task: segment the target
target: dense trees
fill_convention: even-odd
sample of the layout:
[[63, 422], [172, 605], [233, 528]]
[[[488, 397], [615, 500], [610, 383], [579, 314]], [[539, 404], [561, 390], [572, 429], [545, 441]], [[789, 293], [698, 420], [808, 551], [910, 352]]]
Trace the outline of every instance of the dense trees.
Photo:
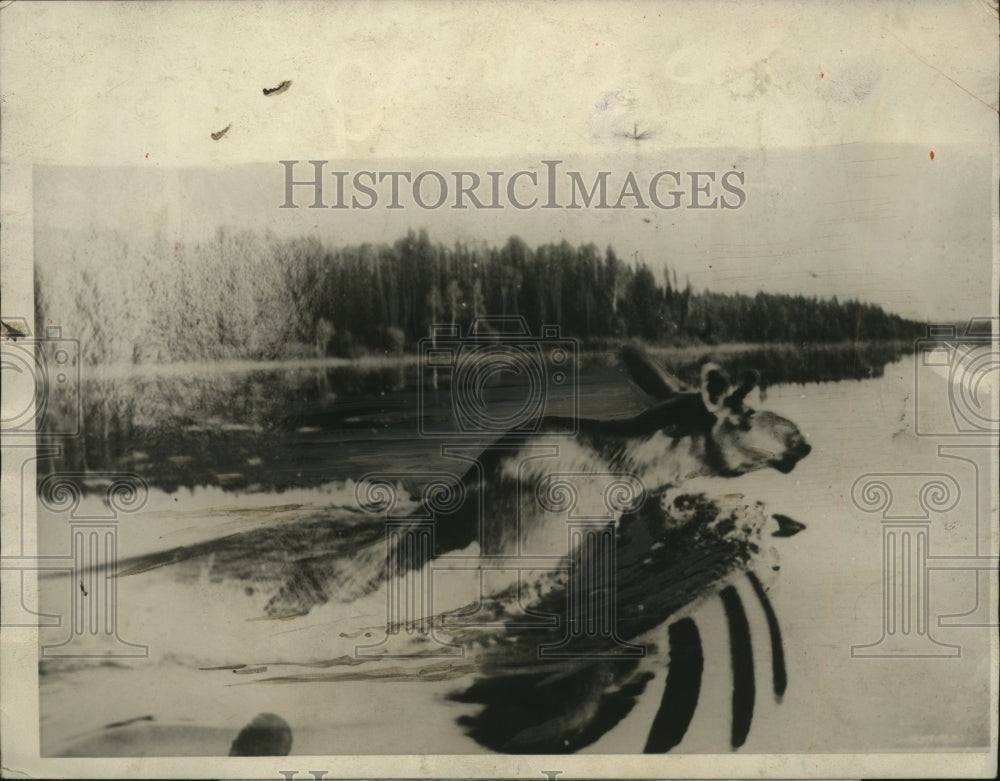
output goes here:
[[48, 318], [63, 325], [66, 335], [80, 336], [83, 355], [91, 363], [151, 363], [220, 358], [271, 359], [287, 355], [290, 346], [300, 354], [353, 356], [368, 352], [413, 351], [435, 322], [467, 327], [479, 315], [521, 315], [536, 335], [543, 324], [560, 324], [563, 334], [592, 344], [611, 339], [639, 338], [661, 344], [749, 342], [831, 342], [857, 339], [908, 339], [921, 334], [922, 326], [862, 302], [765, 293], [726, 295], [681, 286], [669, 266], [624, 263], [609, 246], [604, 252], [592, 244], [573, 246], [568, 241], [531, 248], [515, 236], [499, 247], [476, 243], [434, 244], [424, 231], [410, 233], [391, 244], [330, 247], [315, 238], [280, 239], [270, 234], [219, 231], [211, 240], [195, 243], [157, 241], [150, 246], [131, 246], [121, 238], [99, 233], [67, 243], [59, 262], [39, 262], [37, 284], [39, 325]]
[[432, 323], [451, 323], [466, 328], [474, 317], [482, 315], [522, 315], [536, 334], [543, 324], [560, 324], [563, 334], [591, 341], [607, 338], [640, 338], [652, 342], [802, 342], [910, 338], [920, 333], [923, 327], [867, 304], [775, 294], [731, 295], [693, 291], [689, 285], [680, 288], [668, 268], [659, 276], [647, 264], [625, 264], [610, 247], [603, 253], [592, 244], [573, 247], [567, 241], [531, 248], [515, 236], [500, 247], [460, 244], [449, 247], [431, 243], [425, 231], [411, 233], [391, 245], [347, 247], [329, 251], [313, 241], [300, 244], [287, 271], [289, 279], [298, 281], [299, 330], [294, 339], [311, 342], [310, 330], [321, 317], [334, 325], [337, 335], [330, 348], [342, 355], [360, 348], [386, 350], [388, 329], [403, 334], [407, 349], [429, 333]]

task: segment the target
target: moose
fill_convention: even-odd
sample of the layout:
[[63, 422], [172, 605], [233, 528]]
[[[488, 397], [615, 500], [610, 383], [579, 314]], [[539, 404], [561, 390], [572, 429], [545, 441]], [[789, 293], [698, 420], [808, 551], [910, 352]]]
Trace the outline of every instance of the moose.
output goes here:
[[552, 476], [572, 475], [579, 506], [603, 502], [598, 486], [606, 474], [628, 474], [640, 482], [644, 492], [652, 496], [698, 476], [734, 477], [769, 467], [787, 474], [812, 449], [794, 422], [771, 412], [748, 407], [747, 396], [760, 381], [759, 373], [750, 370], [735, 387], [721, 367], [711, 362], [703, 365], [698, 389], [687, 389], [637, 347], [625, 347], [621, 355], [632, 380], [651, 398], [648, 408], [627, 419], [591, 419], [544, 416], [530, 432], [509, 432], [487, 446], [459, 480], [460, 501], [441, 510], [420, 506], [413, 518], [434, 518], [435, 542], [430, 552], [388, 550], [386, 538], [379, 536], [346, 556], [310, 560], [270, 601], [266, 611], [273, 616], [306, 612], [314, 605], [331, 600], [352, 601], [377, 589], [390, 575], [424, 566], [428, 559], [478, 544], [480, 556], [568, 555], [564, 514], [550, 512], [539, 499], [539, 489]]

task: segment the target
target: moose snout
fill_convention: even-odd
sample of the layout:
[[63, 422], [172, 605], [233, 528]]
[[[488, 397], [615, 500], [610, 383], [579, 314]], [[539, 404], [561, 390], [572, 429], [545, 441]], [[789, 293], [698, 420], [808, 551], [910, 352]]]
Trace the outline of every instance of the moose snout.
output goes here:
[[774, 465], [777, 470], [786, 474], [790, 472], [800, 460], [806, 457], [812, 450], [811, 445], [800, 437], [788, 445], [783, 455]]

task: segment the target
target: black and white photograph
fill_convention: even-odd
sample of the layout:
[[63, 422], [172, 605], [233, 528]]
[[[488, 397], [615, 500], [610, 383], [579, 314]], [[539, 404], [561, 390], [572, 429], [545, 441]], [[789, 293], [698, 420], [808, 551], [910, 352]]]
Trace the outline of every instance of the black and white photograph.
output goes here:
[[997, 7], [991, 2], [793, 3], [417, 3], [14, 3], [2, 5], [3, 419], [2, 640], [4, 777], [524, 777], [528, 778], [994, 776], [997, 753], [998, 434], [999, 422]]

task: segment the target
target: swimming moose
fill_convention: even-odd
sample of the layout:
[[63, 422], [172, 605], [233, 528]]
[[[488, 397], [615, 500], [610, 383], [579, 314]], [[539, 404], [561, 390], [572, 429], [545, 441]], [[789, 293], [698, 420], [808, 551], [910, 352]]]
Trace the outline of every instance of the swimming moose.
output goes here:
[[388, 550], [385, 536], [378, 536], [350, 554], [304, 560], [295, 575], [270, 601], [266, 611], [273, 616], [302, 613], [333, 598], [347, 602], [377, 589], [386, 579], [391, 563], [396, 572], [425, 565], [427, 557], [464, 549], [478, 541], [481, 556], [567, 555], [565, 514], [548, 512], [539, 500], [539, 488], [549, 477], [571, 475], [577, 495], [577, 507], [605, 506], [600, 488], [610, 473], [635, 477], [648, 495], [676, 486], [695, 476], [733, 477], [767, 467], [788, 473], [811, 449], [796, 425], [783, 416], [747, 407], [746, 397], [760, 380], [758, 372], [749, 372], [735, 388], [721, 368], [711, 362], [702, 368], [699, 390], [686, 390], [638, 349], [626, 347], [621, 355], [634, 382], [653, 399], [650, 407], [630, 419], [603, 420], [544, 416], [530, 433], [507, 433], [486, 448], [460, 479], [461, 501], [440, 511], [421, 506], [412, 516], [424, 522], [430, 515], [435, 520], [435, 549], [424, 554]]

